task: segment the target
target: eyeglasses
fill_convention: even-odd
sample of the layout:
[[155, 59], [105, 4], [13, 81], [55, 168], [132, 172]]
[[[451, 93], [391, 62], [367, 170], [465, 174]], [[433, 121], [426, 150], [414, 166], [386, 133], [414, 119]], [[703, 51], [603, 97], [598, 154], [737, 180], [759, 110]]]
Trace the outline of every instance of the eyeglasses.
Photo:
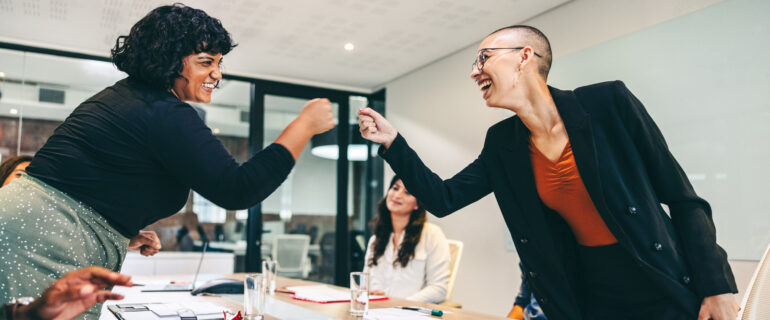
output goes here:
[[[511, 47], [509, 48], [483, 48], [478, 51], [478, 56], [474, 61], [472, 65], [472, 69], [478, 68], [479, 72], [481, 72], [487, 59], [486, 53], [487, 51], [507, 49], [512, 50], [520, 50], [526, 47]], [[534, 55], [540, 58], [543, 56], [533, 51]]]

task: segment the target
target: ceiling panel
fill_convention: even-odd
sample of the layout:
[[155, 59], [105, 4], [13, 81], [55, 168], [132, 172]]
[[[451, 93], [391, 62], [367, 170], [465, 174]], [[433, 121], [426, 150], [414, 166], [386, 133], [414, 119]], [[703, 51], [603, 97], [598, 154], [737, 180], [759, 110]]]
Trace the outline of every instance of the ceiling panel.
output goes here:
[[[184, 2], [220, 19], [239, 46], [225, 58], [225, 72], [255, 77], [311, 82], [366, 91], [481, 40], [489, 32], [499, 27], [519, 23], [569, 0], [300, 0], [264, 1], [249, 0], [207, 1], [197, 0]], [[126, 34], [134, 23], [152, 9], [167, 2], [151, 0], [0, 0], [0, 41], [42, 46], [107, 56], [118, 35]], [[349, 42], [355, 45], [355, 50], [347, 51], [342, 48]]]

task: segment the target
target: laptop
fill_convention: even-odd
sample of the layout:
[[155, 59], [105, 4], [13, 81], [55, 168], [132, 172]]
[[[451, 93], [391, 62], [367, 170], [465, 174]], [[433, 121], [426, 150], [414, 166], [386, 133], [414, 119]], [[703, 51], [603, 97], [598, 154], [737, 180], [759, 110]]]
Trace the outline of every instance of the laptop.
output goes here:
[[208, 242], [204, 242], [203, 249], [199, 261], [195, 275], [192, 283], [186, 284], [175, 284], [173, 283], [161, 285], [148, 285], [143, 288], [140, 292], [178, 292], [193, 291], [195, 288], [195, 284], [197, 281], [205, 254], [207, 250]]

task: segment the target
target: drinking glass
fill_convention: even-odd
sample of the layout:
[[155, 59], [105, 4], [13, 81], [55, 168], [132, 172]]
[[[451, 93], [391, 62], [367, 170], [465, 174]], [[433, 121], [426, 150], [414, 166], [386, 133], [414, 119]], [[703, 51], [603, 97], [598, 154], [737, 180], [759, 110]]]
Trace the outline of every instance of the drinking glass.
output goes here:
[[356, 317], [361, 317], [365, 316], [368, 310], [369, 302], [369, 283], [370, 281], [368, 273], [360, 272], [350, 272], [350, 290], [351, 294], [350, 307], [350, 314]]
[[267, 290], [267, 286], [265, 281], [265, 277], [261, 274], [250, 274], [245, 276], [244, 289], [244, 303], [245, 319], [252, 320], [259, 320], [263, 319], [265, 306], [265, 301]]
[[263, 260], [262, 266], [262, 270], [266, 280], [267, 287], [267, 291], [270, 295], [274, 295], [276, 287], [276, 262], [271, 260]]

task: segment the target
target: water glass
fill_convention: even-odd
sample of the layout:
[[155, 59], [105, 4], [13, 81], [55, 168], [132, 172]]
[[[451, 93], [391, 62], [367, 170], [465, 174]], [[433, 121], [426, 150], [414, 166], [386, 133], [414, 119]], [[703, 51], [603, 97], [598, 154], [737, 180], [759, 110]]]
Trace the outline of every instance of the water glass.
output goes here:
[[350, 314], [357, 317], [362, 317], [366, 315], [369, 305], [369, 285], [370, 281], [368, 273], [360, 272], [350, 272], [350, 290], [351, 294], [350, 307]]
[[244, 289], [244, 305], [245, 319], [250, 320], [259, 320], [263, 319], [265, 306], [265, 302], [267, 290], [267, 286], [265, 281], [265, 277], [261, 274], [250, 274], [245, 276]]
[[274, 295], [276, 287], [276, 262], [271, 260], [263, 260], [262, 265], [262, 270], [266, 280], [267, 286], [267, 290], [270, 295]]

